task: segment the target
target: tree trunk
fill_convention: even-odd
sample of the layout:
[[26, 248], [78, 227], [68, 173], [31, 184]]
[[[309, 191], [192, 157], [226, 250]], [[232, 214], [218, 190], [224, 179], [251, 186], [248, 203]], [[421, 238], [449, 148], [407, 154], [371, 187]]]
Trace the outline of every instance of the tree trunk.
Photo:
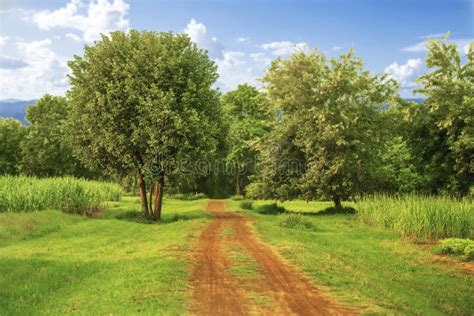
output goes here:
[[148, 206], [150, 214], [153, 214], [153, 190], [154, 188], [153, 181], [150, 187], [149, 196]]
[[143, 213], [146, 217], [149, 213], [147, 199], [146, 190], [146, 186], [144, 176], [143, 174], [139, 174], [138, 179], [138, 183], [140, 194], [140, 199]]
[[155, 208], [154, 212], [156, 220], [161, 220], [161, 214], [163, 197], [164, 183], [164, 173], [160, 173], [160, 175], [158, 181], [155, 186]]
[[240, 183], [240, 179], [238, 174], [237, 173], [236, 180], [235, 195], [239, 196], [240, 195], [241, 195]]
[[333, 200], [335, 207], [336, 210], [338, 211], [342, 211], [342, 205], [340, 197], [337, 195], [333, 195]]

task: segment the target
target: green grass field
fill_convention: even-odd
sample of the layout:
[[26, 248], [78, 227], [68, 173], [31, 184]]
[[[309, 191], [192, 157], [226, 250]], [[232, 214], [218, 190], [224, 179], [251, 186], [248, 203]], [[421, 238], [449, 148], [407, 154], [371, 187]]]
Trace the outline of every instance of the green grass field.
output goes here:
[[[189, 283], [191, 244], [210, 220], [210, 215], [203, 211], [206, 199], [188, 201], [166, 198], [164, 216], [161, 223], [141, 219], [138, 197], [123, 197], [120, 202], [109, 202], [106, 210], [94, 218], [64, 213], [58, 210], [47, 210], [35, 212], [5, 212], [0, 214], [0, 314], [13, 315], [39, 314], [54, 315], [67, 313], [90, 314], [179, 314], [186, 313], [191, 293]], [[286, 258], [311, 278], [316, 285], [324, 286], [326, 292], [347, 304], [361, 307], [365, 313], [416, 315], [471, 315], [474, 308], [474, 278], [461, 272], [458, 268], [435, 262], [436, 258], [429, 247], [418, 245], [396, 232], [380, 227], [370, 226], [358, 220], [355, 214], [333, 214], [327, 211], [332, 206], [332, 202], [313, 202], [295, 201], [280, 203], [288, 211], [280, 215], [259, 213], [253, 210], [242, 210], [239, 206], [241, 201], [227, 200], [229, 208], [251, 217], [262, 240], [272, 245]], [[229, 255], [236, 263], [230, 273], [242, 279], [259, 277], [253, 262], [237, 249], [231, 249]], [[261, 209], [274, 201], [253, 201], [253, 209]], [[233, 231], [222, 231], [223, 239], [231, 236]]]
[[[243, 213], [252, 217], [260, 237], [273, 246], [287, 259], [314, 280], [315, 284], [328, 287], [329, 293], [347, 303], [362, 307], [368, 313], [406, 315], [471, 315], [474, 310], [474, 280], [472, 275], [465, 274], [453, 267], [434, 262], [435, 258], [428, 248], [420, 246], [392, 231], [367, 225], [358, 220], [354, 214], [328, 214], [321, 211], [331, 206], [331, 202], [315, 202], [293, 201], [281, 203], [287, 210], [307, 214], [296, 220], [304, 225], [288, 225], [288, 214], [278, 215], [266, 215], [250, 210], [243, 210], [239, 207], [240, 201], [228, 200], [229, 208]], [[274, 201], [254, 201], [254, 208], [259, 208]]]
[[65, 214], [57, 210], [23, 213], [0, 213], [0, 315], [29, 315], [33, 314], [54, 315], [74, 312], [87, 315], [110, 314], [133, 314], [138, 313], [155, 314], [160, 311], [170, 314], [180, 314], [184, 312], [190, 291], [187, 281], [190, 263], [188, 249], [193, 238], [208, 221], [208, 214], [202, 211], [205, 200], [186, 201], [165, 199], [163, 224], [141, 222], [139, 218], [139, 199], [134, 197], [124, 197], [121, 202], [110, 202], [105, 213], [96, 218]]

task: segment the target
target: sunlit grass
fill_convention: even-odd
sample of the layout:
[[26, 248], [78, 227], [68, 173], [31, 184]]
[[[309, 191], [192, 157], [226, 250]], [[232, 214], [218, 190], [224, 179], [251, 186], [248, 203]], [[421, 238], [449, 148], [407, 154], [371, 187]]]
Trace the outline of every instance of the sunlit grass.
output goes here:
[[[297, 212], [304, 217], [304, 225], [287, 225], [287, 219], [281, 215], [262, 214], [254, 210], [244, 210], [239, 207], [239, 201], [227, 200], [229, 209], [241, 212], [252, 218], [260, 238], [272, 245], [290, 262], [299, 268], [319, 286], [324, 286], [328, 294], [348, 304], [360, 306], [364, 313], [387, 315], [470, 315], [474, 309], [472, 276], [464, 273], [452, 267], [439, 263], [429, 249], [423, 249], [391, 230], [365, 224], [358, 220], [356, 214], [335, 214], [324, 211], [332, 206], [332, 202], [319, 202], [291, 201], [277, 204], [285, 207], [287, 215]], [[255, 201], [255, 208], [275, 201]], [[350, 203], [342, 203], [348, 206], [354, 206]], [[310, 224], [312, 229], [305, 228]]]
[[474, 206], [472, 201], [464, 200], [459, 200], [447, 197], [409, 195], [394, 197], [379, 195], [374, 196], [365, 198], [358, 203], [356, 208], [359, 218], [364, 222], [392, 229], [405, 236], [414, 236], [423, 239], [434, 239], [450, 237], [470, 238], [474, 238]]
[[68, 213], [83, 213], [103, 208], [105, 202], [110, 201], [119, 201], [122, 194], [122, 189], [118, 184], [85, 180], [70, 177], [54, 178], [46, 178], [40, 179], [31, 177], [19, 176], [2, 176], [0, 179], [0, 212], [26, 212], [53, 209], [61, 210]]
[[113, 314], [126, 315], [140, 313], [151, 314], [160, 313], [177, 315], [185, 312], [190, 293], [187, 280], [190, 269], [189, 247], [208, 221], [209, 215], [202, 210], [206, 200], [184, 201], [164, 199], [163, 223], [143, 223], [139, 221], [140, 215], [139, 199], [135, 197], [124, 197], [121, 202], [111, 202], [107, 211], [98, 218], [90, 218], [74, 215], [65, 214], [57, 210], [23, 213], [0, 213], [0, 314], [31, 315], [55, 315], [74, 312], [85, 315]]

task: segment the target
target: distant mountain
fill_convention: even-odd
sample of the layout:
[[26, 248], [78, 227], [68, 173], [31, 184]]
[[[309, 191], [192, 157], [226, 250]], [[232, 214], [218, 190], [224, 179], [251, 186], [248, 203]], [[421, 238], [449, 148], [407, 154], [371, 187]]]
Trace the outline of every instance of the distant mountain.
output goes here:
[[7, 117], [14, 118], [20, 121], [24, 124], [29, 125], [25, 118], [26, 113], [26, 109], [28, 106], [37, 102], [37, 100], [26, 100], [8, 99], [0, 100], [0, 117]]
[[404, 99], [405, 101], [414, 102], [420, 104], [420, 103], [424, 103], [424, 100], [426, 99], [422, 98], [406, 98]]
[[[25, 125], [29, 125], [25, 118], [26, 113], [26, 109], [28, 106], [37, 102], [37, 100], [26, 100], [8, 99], [0, 100], [0, 117], [9, 117], [14, 118], [20, 121]], [[419, 104], [424, 102], [424, 98], [406, 98], [405, 101], [415, 102]]]

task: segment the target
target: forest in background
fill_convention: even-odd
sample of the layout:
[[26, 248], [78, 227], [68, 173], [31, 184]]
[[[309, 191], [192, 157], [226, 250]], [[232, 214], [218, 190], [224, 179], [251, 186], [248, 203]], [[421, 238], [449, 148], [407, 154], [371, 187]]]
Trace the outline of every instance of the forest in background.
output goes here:
[[[474, 49], [472, 44], [465, 58], [461, 56], [456, 45], [440, 40], [428, 41], [427, 70], [418, 80], [420, 88], [414, 91], [426, 97], [422, 103], [403, 100], [398, 93], [399, 84], [385, 74], [372, 76], [352, 50], [331, 60], [317, 50], [309, 52], [299, 51], [286, 59], [275, 59], [263, 79], [262, 89], [244, 84], [224, 94], [212, 86], [217, 76], [214, 63], [184, 35], [131, 31], [130, 33], [116, 32], [91, 46], [86, 46], [84, 56], [70, 61], [72, 86], [66, 97], [46, 95], [28, 108], [26, 118], [30, 125], [26, 126], [14, 119], [0, 119], [0, 174], [42, 177], [70, 176], [91, 179], [120, 181], [128, 191], [140, 190], [146, 199], [146, 192], [164, 191], [171, 193], [204, 193], [211, 197], [227, 197], [233, 195], [282, 200], [299, 198], [307, 200], [332, 200], [338, 208], [343, 200], [355, 200], [365, 195], [377, 193], [394, 194], [413, 193], [459, 197], [472, 195], [474, 164]], [[184, 67], [194, 70], [186, 74], [179, 70]], [[108, 56], [108, 62], [99, 62], [101, 56]], [[159, 64], [158, 58], [167, 58], [168, 62]], [[181, 57], [172, 52], [185, 51]]]

